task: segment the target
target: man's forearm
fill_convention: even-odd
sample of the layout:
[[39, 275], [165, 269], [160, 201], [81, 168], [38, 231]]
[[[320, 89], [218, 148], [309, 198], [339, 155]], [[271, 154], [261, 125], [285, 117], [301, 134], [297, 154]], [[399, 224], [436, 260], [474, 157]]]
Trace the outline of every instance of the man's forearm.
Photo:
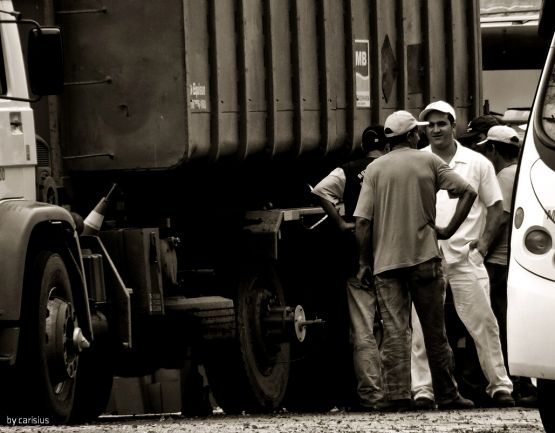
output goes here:
[[344, 222], [343, 218], [342, 218], [334, 204], [328, 200], [322, 197], [318, 196], [320, 204], [323, 209], [335, 226], [341, 229]]
[[471, 187], [468, 187], [463, 194], [459, 199], [456, 206], [455, 211], [448, 225], [444, 228], [443, 233], [445, 234], [445, 238], [451, 237], [457, 230], [468, 215], [473, 204], [476, 198], [477, 194]]
[[487, 252], [493, 241], [497, 236], [501, 225], [503, 212], [502, 201], [497, 201], [492, 205], [487, 208], [487, 213], [485, 227], [478, 244], [478, 247], [483, 255]]
[[359, 251], [359, 267], [371, 267], [372, 263], [372, 222], [365, 218], [356, 217], [356, 237], [358, 245]]

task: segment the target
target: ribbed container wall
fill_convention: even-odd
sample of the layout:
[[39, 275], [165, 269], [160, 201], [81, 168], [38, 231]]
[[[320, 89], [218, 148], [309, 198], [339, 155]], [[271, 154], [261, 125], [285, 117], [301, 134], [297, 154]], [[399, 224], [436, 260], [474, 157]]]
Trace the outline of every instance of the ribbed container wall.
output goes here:
[[360, 132], [369, 124], [383, 121], [392, 111], [403, 108], [416, 113], [432, 100], [445, 99], [457, 109], [459, 129], [481, 110], [481, 68], [478, 0], [169, 0], [159, 1], [111, 0], [98, 12], [100, 2], [89, 0], [62, 0], [56, 3], [57, 19], [64, 32], [67, 83], [100, 82], [95, 84], [68, 86], [61, 102], [62, 147], [68, 168], [75, 171], [138, 170], [167, 170], [195, 161], [241, 161], [250, 159], [303, 158], [349, 152], [360, 145]]

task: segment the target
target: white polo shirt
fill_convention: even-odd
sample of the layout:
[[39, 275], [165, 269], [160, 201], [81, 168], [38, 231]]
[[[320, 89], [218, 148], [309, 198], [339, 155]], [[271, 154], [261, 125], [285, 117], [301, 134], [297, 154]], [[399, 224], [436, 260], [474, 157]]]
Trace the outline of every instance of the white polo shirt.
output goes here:
[[[445, 259], [447, 263], [455, 263], [467, 258], [468, 254], [468, 243], [475, 239], [479, 239], [485, 227], [487, 208], [496, 202], [502, 200], [502, 194], [493, 165], [486, 157], [481, 154], [463, 146], [456, 141], [457, 151], [448, 165], [472, 186], [478, 195], [467, 217], [452, 237], [446, 240], [440, 240], [439, 244]], [[451, 219], [454, 213], [458, 199], [450, 199], [446, 191], [441, 190], [437, 193], [436, 210], [436, 226], [445, 227]], [[431, 152], [431, 146], [427, 146], [421, 150]]]

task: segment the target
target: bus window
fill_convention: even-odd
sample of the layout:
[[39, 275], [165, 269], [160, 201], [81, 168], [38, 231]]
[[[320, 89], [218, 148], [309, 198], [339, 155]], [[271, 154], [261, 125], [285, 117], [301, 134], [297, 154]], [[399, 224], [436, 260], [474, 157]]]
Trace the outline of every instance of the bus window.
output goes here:
[[0, 94], [2, 95], [6, 95], [7, 91], [7, 84], [5, 67], [4, 58], [3, 42], [0, 33]]
[[548, 144], [549, 147], [555, 147], [555, 68], [551, 70], [545, 93], [543, 100], [543, 104], [541, 116], [542, 122], [541, 122], [543, 130], [547, 136], [553, 142]]

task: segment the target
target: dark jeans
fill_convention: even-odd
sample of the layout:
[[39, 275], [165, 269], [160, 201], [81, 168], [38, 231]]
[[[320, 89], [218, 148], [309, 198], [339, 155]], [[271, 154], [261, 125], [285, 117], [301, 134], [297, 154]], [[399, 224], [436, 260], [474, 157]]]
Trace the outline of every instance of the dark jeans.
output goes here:
[[508, 371], [507, 344], [507, 320], [506, 316], [507, 312], [507, 288], [508, 266], [501, 265], [485, 262], [486, 269], [487, 269], [490, 281], [490, 297], [492, 309], [497, 319], [499, 327], [500, 338], [504, 360], [507, 371]]
[[386, 395], [390, 400], [411, 398], [411, 332], [410, 325], [411, 299], [415, 306], [421, 324], [432, 377], [435, 399], [438, 404], [449, 403], [458, 397], [458, 390], [454, 375], [454, 360], [452, 351], [447, 339], [444, 317], [445, 283], [443, 276], [441, 260], [433, 259], [415, 266], [387, 271], [379, 274], [375, 277], [379, 306], [383, 321], [384, 333], [382, 347], [382, 370]]

